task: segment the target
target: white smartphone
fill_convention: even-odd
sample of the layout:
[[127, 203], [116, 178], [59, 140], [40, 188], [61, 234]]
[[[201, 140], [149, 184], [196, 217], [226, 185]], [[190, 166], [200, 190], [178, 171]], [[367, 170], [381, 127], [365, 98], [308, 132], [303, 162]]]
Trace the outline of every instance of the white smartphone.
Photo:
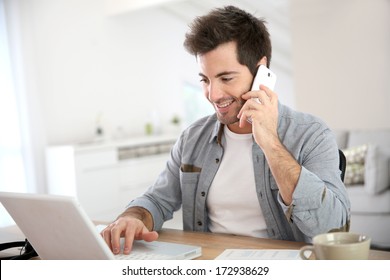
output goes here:
[[[259, 90], [261, 84], [267, 87], [273, 91], [276, 83], [277, 76], [270, 70], [264, 65], [260, 65], [257, 70], [256, 74], [253, 80], [251, 88], [251, 91], [255, 90]], [[252, 119], [248, 117], [247, 121], [252, 124]], [[261, 103], [259, 99], [257, 98], [252, 98], [255, 100], [259, 103]]]
[[275, 86], [276, 80], [277, 78], [275, 74], [264, 65], [260, 65], [257, 70], [257, 72], [252, 83], [251, 90], [259, 90], [261, 84], [267, 87], [273, 91]]

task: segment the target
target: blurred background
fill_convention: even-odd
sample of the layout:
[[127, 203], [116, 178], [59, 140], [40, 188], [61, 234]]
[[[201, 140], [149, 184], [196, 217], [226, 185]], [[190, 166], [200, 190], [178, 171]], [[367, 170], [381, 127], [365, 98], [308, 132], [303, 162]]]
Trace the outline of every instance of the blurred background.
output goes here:
[[211, 106], [205, 101], [200, 88], [196, 60], [183, 49], [183, 41], [190, 22], [197, 16], [203, 15], [213, 8], [233, 4], [267, 20], [273, 46], [271, 69], [279, 76], [275, 89], [282, 103], [299, 110], [319, 116], [334, 130], [347, 129], [390, 128], [390, 31], [390, 0], [238, 0], [234, 1], [220, 0], [138, 0], [0, 0], [0, 191], [48, 192], [48, 162], [46, 152], [49, 147], [85, 145], [167, 135], [176, 135], [189, 124], [198, 118], [213, 112]]

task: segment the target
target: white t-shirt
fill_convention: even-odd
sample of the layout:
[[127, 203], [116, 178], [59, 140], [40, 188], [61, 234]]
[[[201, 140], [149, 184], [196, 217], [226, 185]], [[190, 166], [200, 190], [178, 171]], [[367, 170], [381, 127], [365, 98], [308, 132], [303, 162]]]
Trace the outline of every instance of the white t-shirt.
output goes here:
[[224, 154], [217, 173], [211, 185], [207, 199], [207, 205], [209, 217], [209, 228], [211, 232], [222, 233], [226, 233], [257, 237], [268, 237], [265, 220], [257, 197], [254, 174], [252, 156], [252, 144], [253, 146], [252, 134], [238, 134], [231, 132], [226, 125], [223, 132], [226, 139], [224, 147]]

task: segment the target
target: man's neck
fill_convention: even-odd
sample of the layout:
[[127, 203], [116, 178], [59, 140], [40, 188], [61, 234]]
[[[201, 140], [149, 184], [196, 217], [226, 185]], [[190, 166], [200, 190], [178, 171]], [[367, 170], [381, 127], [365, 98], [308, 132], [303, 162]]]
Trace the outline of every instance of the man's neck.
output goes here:
[[231, 131], [237, 134], [248, 134], [252, 133], [252, 124], [251, 124], [248, 122], [247, 121], [243, 127], [239, 127], [239, 122], [235, 122], [235, 123], [227, 125], [230, 131]]

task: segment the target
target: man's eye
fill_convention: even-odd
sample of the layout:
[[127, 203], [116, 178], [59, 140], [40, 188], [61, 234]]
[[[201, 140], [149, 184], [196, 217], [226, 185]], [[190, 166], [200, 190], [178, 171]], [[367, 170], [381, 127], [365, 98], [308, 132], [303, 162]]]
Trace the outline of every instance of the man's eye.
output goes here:
[[223, 77], [222, 80], [223, 82], [227, 82], [232, 80], [234, 78], [228, 77]]
[[200, 81], [202, 83], [207, 83], [207, 79], [205, 78], [201, 78]]

